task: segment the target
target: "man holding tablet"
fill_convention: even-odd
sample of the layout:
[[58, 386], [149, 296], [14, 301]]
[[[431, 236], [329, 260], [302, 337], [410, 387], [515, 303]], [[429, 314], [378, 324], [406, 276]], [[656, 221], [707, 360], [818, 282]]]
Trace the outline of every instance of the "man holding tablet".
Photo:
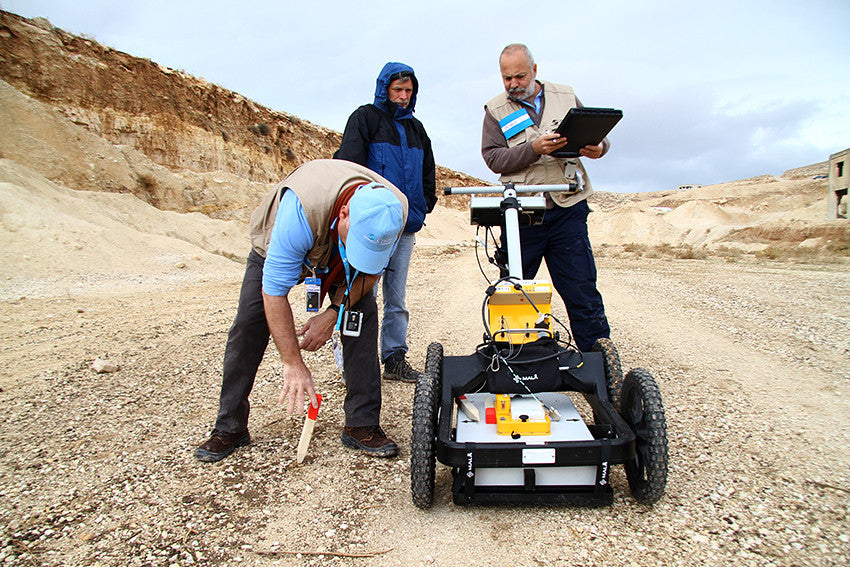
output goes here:
[[[609, 337], [610, 332], [601, 295], [596, 288], [596, 268], [587, 231], [587, 217], [589, 210], [586, 200], [593, 191], [587, 173], [578, 157], [564, 158], [551, 155], [567, 145], [567, 139], [554, 132], [570, 108], [583, 107], [571, 87], [536, 79], [537, 67], [528, 48], [521, 44], [511, 44], [504, 48], [500, 56], [500, 69], [505, 90], [486, 104], [482, 133], [482, 155], [489, 168], [500, 175], [500, 181], [526, 185], [551, 184], [570, 184], [572, 191], [545, 194], [547, 210], [542, 224], [520, 227], [520, 236], [524, 279], [534, 278], [544, 257], [552, 282], [565, 304], [570, 321], [571, 332], [578, 348], [583, 351], [590, 350], [597, 339]], [[610, 145], [606, 137], [599, 144], [586, 146], [578, 150], [581, 156], [597, 160], [608, 152]]]

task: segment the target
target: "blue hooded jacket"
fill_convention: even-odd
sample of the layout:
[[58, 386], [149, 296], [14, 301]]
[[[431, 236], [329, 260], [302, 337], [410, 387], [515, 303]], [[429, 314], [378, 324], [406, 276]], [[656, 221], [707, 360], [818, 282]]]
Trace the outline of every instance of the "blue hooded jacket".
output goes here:
[[[358, 163], [382, 175], [406, 195], [408, 202], [408, 220], [404, 232], [417, 232], [423, 226], [426, 214], [432, 211], [436, 202], [435, 164], [430, 140], [421, 122], [413, 116], [418, 90], [418, 82], [410, 66], [395, 62], [388, 62], [377, 77], [374, 102], [360, 107], [353, 112], [347, 123], [340, 147], [333, 157]], [[388, 100], [387, 90], [393, 79], [398, 78], [400, 73], [409, 74], [413, 83], [413, 93], [406, 109]]]

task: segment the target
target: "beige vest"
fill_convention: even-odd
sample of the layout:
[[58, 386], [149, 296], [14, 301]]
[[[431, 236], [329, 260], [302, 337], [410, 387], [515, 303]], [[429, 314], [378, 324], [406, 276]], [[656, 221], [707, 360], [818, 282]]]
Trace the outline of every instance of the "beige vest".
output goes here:
[[[574, 162], [576, 170], [580, 171], [583, 181], [582, 191], [575, 193], [550, 193], [552, 200], [561, 207], [569, 207], [587, 198], [593, 191], [588, 175], [579, 158], [557, 158], [542, 154], [537, 161], [522, 170], [509, 174], [500, 175], [500, 181], [504, 183], [509, 181], [519, 184], [533, 185], [546, 184], [566, 184], [570, 182], [566, 177], [564, 172], [568, 161]], [[544, 87], [545, 103], [539, 126], [533, 124], [521, 132], [516, 134], [507, 140], [508, 147], [514, 147], [522, 143], [530, 143], [548, 130], [553, 131], [557, 128], [569, 109], [577, 106], [577, 100], [572, 87], [543, 81], [539, 81]], [[524, 107], [509, 98], [504, 90], [484, 106], [497, 121]]]
[[351, 185], [377, 182], [387, 187], [398, 197], [403, 209], [402, 231], [407, 219], [408, 209], [407, 200], [403, 193], [383, 177], [365, 167], [343, 160], [325, 159], [310, 161], [298, 167], [266, 194], [252, 215], [249, 228], [252, 247], [260, 255], [265, 257], [271, 237], [272, 230], [283, 190], [289, 189], [295, 192], [304, 209], [306, 218], [313, 234], [314, 244], [307, 258], [312, 266], [322, 268], [327, 266], [333, 250], [330, 231], [331, 217], [335, 202], [342, 192]]

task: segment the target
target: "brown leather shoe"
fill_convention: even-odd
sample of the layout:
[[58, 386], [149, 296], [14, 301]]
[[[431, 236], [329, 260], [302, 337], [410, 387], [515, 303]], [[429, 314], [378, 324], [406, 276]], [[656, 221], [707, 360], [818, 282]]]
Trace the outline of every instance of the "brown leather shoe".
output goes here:
[[210, 438], [197, 449], [194, 456], [199, 460], [205, 462], [216, 462], [221, 460], [228, 456], [238, 447], [244, 446], [250, 444], [250, 435], [247, 429], [238, 433], [230, 433], [221, 431], [214, 429]]
[[379, 457], [395, 457], [398, 453], [398, 447], [396, 443], [387, 437], [379, 425], [372, 426], [352, 427], [345, 427], [341, 436], [342, 443], [346, 446], [364, 451], [371, 455]]

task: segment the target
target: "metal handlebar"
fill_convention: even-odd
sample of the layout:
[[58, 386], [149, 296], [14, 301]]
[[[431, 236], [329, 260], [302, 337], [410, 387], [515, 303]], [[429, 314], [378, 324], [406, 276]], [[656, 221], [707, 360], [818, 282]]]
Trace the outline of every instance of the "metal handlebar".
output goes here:
[[445, 195], [460, 194], [499, 194], [503, 195], [501, 213], [504, 219], [504, 238], [507, 250], [508, 260], [508, 269], [510, 276], [522, 280], [522, 263], [519, 230], [519, 221], [518, 214], [521, 207], [516, 194], [523, 193], [534, 193], [558, 191], [571, 191], [571, 185], [558, 184], [554, 185], [515, 185], [512, 181], [500, 186], [457, 187], [445, 187]]
[[566, 184], [536, 185], [516, 185], [509, 183], [499, 186], [455, 187], [444, 187], [444, 195], [473, 194], [501, 194], [508, 189], [512, 189], [517, 193], [561, 192], [575, 190], [573, 186]]

